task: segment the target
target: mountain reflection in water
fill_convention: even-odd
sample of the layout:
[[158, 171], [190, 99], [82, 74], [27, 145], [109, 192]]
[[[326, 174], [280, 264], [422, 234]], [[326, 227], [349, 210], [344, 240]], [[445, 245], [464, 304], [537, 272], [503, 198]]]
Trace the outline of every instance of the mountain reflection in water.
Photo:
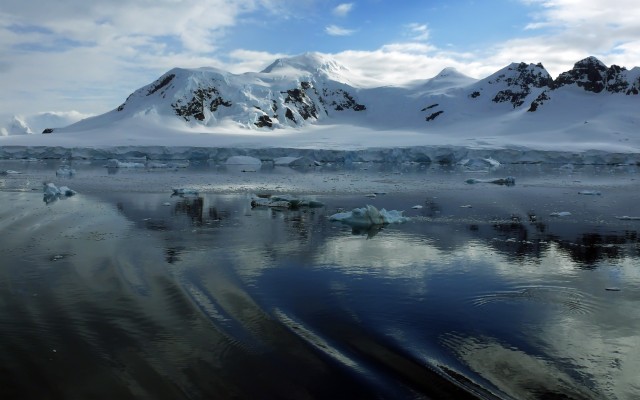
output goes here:
[[37, 193], [0, 192], [0, 228], [3, 233], [0, 279], [0, 388], [4, 398], [168, 398], [291, 398], [605, 398], [628, 399], [640, 397], [640, 310], [640, 278], [637, 230], [640, 222], [581, 218], [562, 221], [536, 209], [534, 202], [503, 213], [491, 205], [462, 209], [443, 198], [390, 195], [367, 201], [388, 209], [410, 209], [414, 203], [424, 204], [409, 223], [359, 230], [327, 220], [336, 210], [363, 206], [362, 196], [322, 196], [323, 208], [291, 210], [251, 207], [248, 195], [208, 195], [175, 198], [161, 193], [80, 195], [46, 206]]

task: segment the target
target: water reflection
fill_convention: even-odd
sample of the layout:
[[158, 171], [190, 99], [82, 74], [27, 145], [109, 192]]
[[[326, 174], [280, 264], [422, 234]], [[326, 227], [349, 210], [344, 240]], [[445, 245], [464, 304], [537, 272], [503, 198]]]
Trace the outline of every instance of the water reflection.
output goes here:
[[[635, 398], [640, 392], [636, 371], [640, 368], [638, 234], [633, 223], [603, 226], [584, 222], [560, 223], [532, 212], [495, 214], [457, 208], [454, 214], [446, 202], [416, 212], [412, 222], [359, 232], [327, 219], [336, 209], [362, 206], [362, 197], [324, 196], [324, 208], [289, 210], [251, 207], [249, 195], [202, 195], [182, 198], [161, 194], [106, 193], [97, 198], [82, 195], [48, 208], [37, 193], [0, 193], [0, 230], [13, 233], [0, 243], [5, 262], [0, 270], [0, 373], [0, 384], [11, 397], [27, 397], [166, 398], [377, 398]], [[387, 196], [380, 205], [392, 210], [424, 201], [424, 197]], [[83, 364], [81, 373], [70, 373]]]

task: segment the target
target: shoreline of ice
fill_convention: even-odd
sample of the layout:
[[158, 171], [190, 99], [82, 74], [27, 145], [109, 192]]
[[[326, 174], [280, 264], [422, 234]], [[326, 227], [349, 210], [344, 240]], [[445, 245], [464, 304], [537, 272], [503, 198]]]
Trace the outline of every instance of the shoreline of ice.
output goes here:
[[121, 160], [142, 159], [157, 161], [174, 161], [178, 160], [224, 162], [232, 157], [252, 157], [264, 162], [275, 163], [284, 158], [292, 159], [301, 158], [322, 163], [343, 163], [360, 162], [383, 163], [412, 163], [456, 164], [469, 159], [491, 159], [503, 164], [561, 164], [584, 165], [640, 165], [640, 153], [628, 152], [616, 152], [601, 150], [567, 151], [558, 151], [523, 148], [476, 148], [461, 146], [434, 145], [397, 147], [380, 147], [361, 149], [347, 149], [343, 150], [314, 148], [276, 147], [205, 147], [183, 146], [131, 146], [93, 147], [31, 146], [12, 145], [0, 147], [0, 160], [38, 159], [97, 160], [117, 159]]

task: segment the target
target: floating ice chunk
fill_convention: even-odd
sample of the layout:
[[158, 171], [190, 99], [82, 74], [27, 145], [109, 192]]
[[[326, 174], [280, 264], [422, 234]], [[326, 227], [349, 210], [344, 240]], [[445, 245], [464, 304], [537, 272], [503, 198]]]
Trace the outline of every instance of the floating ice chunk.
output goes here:
[[71, 197], [77, 193], [66, 186], [61, 186], [59, 189], [54, 183], [45, 183], [43, 185], [43, 201], [48, 204], [62, 198]]
[[550, 213], [550, 216], [557, 217], [565, 217], [573, 215], [569, 212], [567, 211], [563, 211], [561, 212], [554, 212]]
[[372, 194], [366, 194], [365, 197], [374, 198], [375, 198], [378, 196], [374, 193], [370, 193]]
[[470, 205], [461, 205], [460, 208], [472, 208], [472, 206]]
[[108, 168], [144, 168], [145, 164], [144, 163], [132, 162], [122, 162], [116, 159], [109, 159], [106, 165], [104, 165]]
[[583, 191], [579, 191], [578, 194], [583, 195], [601, 195], [601, 192], [597, 191], [589, 190], [585, 190]]
[[74, 175], [75, 175], [76, 171], [69, 166], [67, 165], [61, 165], [56, 171], [56, 176], [63, 176], [70, 177]]
[[260, 159], [254, 157], [246, 156], [231, 156], [226, 160], [225, 164], [228, 165], [242, 165], [261, 166], [262, 162]]
[[477, 179], [471, 178], [466, 180], [465, 182], [469, 184], [485, 183], [489, 183], [508, 186], [511, 186], [515, 185], [515, 178], [511, 176], [509, 176], [505, 178], [487, 179]]
[[424, 207], [421, 205], [415, 205], [411, 208], [414, 209], [421, 209]]
[[251, 202], [251, 207], [264, 207], [287, 208], [295, 209], [296, 208], [307, 207], [311, 208], [324, 207], [323, 203], [315, 200], [287, 195], [271, 196], [259, 195], [261, 196], [253, 195]]
[[329, 217], [329, 220], [334, 221], [339, 221], [346, 224], [354, 226], [363, 226], [382, 225], [396, 223], [403, 223], [409, 220], [409, 218], [402, 215], [403, 211], [392, 210], [388, 211], [384, 209], [379, 210], [375, 207], [371, 205], [367, 205], [362, 208], [356, 208], [348, 212], [337, 213]]
[[617, 219], [622, 220], [640, 220], [640, 217], [638, 216], [616, 216]]

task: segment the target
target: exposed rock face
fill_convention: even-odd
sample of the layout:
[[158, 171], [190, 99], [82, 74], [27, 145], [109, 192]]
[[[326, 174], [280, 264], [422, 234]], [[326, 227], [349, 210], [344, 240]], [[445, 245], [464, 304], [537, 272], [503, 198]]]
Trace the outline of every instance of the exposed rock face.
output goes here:
[[532, 88], [536, 88], [549, 87], [553, 80], [541, 64], [528, 64], [521, 62], [522, 63], [510, 65], [504, 73], [497, 76], [494, 80], [488, 83], [498, 83], [502, 81], [506, 83], [507, 88], [497, 92], [492, 101], [496, 103], [506, 102], [510, 102], [514, 108], [521, 106], [524, 102], [526, 98], [531, 92]]
[[182, 117], [188, 122], [192, 117], [202, 122], [205, 118], [205, 109], [209, 108], [209, 111], [213, 112], [217, 111], [218, 107], [222, 105], [229, 108], [232, 104], [230, 101], [226, 101], [218, 94], [220, 94], [217, 88], [213, 87], [209, 87], [205, 88], [198, 88], [193, 93], [193, 97], [185, 103], [183, 99], [179, 99], [171, 105], [177, 115]]
[[617, 93], [636, 94], [633, 89], [637, 92], [637, 86], [628, 81], [626, 68], [614, 65], [608, 68], [601, 61], [594, 57], [588, 57], [574, 64], [574, 67], [569, 71], [562, 73], [553, 83], [552, 87], [555, 89], [568, 85], [576, 85], [583, 88], [587, 91], [598, 93], [605, 91], [613, 93]]

